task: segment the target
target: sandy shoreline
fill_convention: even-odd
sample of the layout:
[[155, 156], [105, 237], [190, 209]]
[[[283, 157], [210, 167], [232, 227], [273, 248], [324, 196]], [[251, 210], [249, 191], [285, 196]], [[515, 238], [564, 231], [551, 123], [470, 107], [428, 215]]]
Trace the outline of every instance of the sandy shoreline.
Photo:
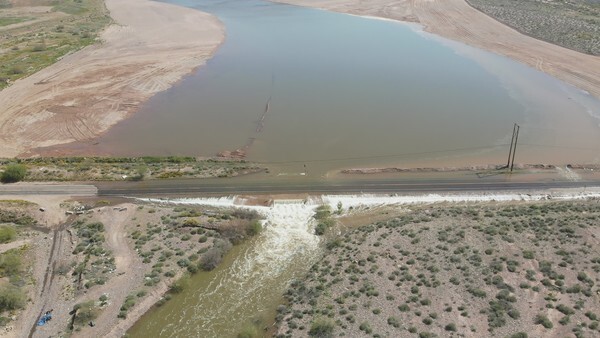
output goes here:
[[0, 91], [0, 157], [14, 157], [33, 148], [67, 143], [95, 137], [137, 110], [140, 104], [155, 94], [168, 88], [210, 58], [225, 37], [223, 24], [212, 15], [191, 9], [168, 4], [144, 0], [106, 0], [106, 5], [115, 23], [107, 28], [101, 35], [102, 42], [67, 56], [56, 63]]
[[600, 57], [584, 54], [527, 36], [503, 24], [475, 9], [462, 0], [375, 0], [367, 2], [359, 0], [271, 0], [277, 2], [310, 7], [363, 16], [377, 17], [421, 24], [425, 31], [478, 48], [505, 56], [539, 70], [586, 91], [597, 98], [600, 98]]

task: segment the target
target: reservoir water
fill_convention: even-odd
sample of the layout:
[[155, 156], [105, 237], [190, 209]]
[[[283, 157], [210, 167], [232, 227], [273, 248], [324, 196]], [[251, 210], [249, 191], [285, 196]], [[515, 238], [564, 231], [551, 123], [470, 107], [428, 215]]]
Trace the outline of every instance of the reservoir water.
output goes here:
[[182, 155], [211, 156], [224, 151], [242, 150], [249, 160], [267, 163], [274, 174], [301, 172], [305, 166], [318, 176], [335, 168], [392, 165], [460, 165], [504, 163], [515, 121], [521, 125], [517, 163], [590, 163], [600, 161], [600, 130], [596, 116], [600, 116], [600, 102], [582, 91], [509, 59], [424, 33], [417, 27], [395, 22], [365, 18], [255, 0], [174, 0], [170, 2], [215, 14], [226, 26], [226, 40], [208, 63], [173, 87], [149, 100], [141, 110], [103, 135], [93, 147], [98, 153], [117, 155]]

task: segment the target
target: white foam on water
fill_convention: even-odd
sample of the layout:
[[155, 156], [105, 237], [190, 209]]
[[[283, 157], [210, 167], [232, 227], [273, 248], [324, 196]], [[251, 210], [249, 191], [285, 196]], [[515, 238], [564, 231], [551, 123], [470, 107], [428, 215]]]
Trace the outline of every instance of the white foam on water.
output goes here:
[[[217, 336], [224, 333], [214, 328], [213, 323], [222, 323], [230, 318], [248, 318], [262, 311], [265, 304], [273, 302], [273, 297], [281, 297], [290, 279], [300, 277], [315, 261], [318, 256], [320, 238], [314, 234], [314, 211], [318, 204], [299, 200], [277, 200], [269, 207], [243, 205], [243, 201], [234, 196], [219, 198], [193, 198], [166, 200], [162, 199], [142, 199], [146, 201], [182, 205], [202, 205], [216, 207], [238, 208], [257, 211], [263, 218], [263, 230], [251, 246], [241, 252], [226, 270], [220, 271], [215, 275], [206, 289], [194, 291], [195, 304], [203, 305], [186, 309], [184, 315], [178, 318], [171, 318], [176, 322], [163, 329], [161, 333], [168, 336], [183, 336], [196, 333], [202, 336]], [[196, 326], [197, 332], [188, 331]], [[236, 335], [232, 330], [231, 335]]]
[[410, 195], [375, 195], [371, 194], [351, 195], [326, 195], [322, 196], [323, 203], [328, 205], [333, 209], [337, 208], [337, 204], [341, 202], [343, 210], [348, 210], [350, 207], [354, 208], [362, 206], [406, 205], [415, 204], [429, 204], [445, 202], [455, 203], [462, 202], [481, 202], [504, 201], [536, 201], [552, 199], [559, 200], [571, 200], [595, 198], [600, 198], [600, 190], [596, 189], [586, 189], [578, 191], [566, 190], [564, 192], [542, 193], [490, 193], [432, 194]]

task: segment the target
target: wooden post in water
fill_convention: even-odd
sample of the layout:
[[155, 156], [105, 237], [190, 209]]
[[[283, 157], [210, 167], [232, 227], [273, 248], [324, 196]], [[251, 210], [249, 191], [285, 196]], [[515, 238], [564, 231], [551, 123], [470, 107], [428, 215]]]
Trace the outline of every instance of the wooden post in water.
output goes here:
[[516, 150], [516, 149], [518, 138], [520, 127], [521, 126], [516, 125], [517, 128], [516, 131], [514, 146], [514, 148], [512, 152], [512, 158], [510, 170], [511, 172], [513, 171], [514, 161]]

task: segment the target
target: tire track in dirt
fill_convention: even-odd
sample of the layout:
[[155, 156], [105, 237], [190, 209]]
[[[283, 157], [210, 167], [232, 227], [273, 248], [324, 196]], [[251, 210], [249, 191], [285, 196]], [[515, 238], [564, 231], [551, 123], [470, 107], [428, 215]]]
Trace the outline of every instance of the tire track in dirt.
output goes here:
[[28, 336], [29, 338], [33, 337], [37, 328], [37, 321], [53, 302], [58, 301], [57, 299], [51, 299], [53, 294], [52, 289], [58, 262], [61, 258], [61, 254], [63, 250], [64, 234], [67, 228], [72, 222], [74, 218], [72, 215], [67, 221], [59, 225], [59, 227], [53, 231], [53, 240], [42, 285], [39, 296], [36, 301], [32, 306], [36, 308], [38, 314], [31, 326]]
[[106, 5], [116, 23], [108, 28], [101, 34], [102, 44], [87, 47], [78, 52], [66, 56], [56, 63], [0, 91], [0, 157], [12, 157], [26, 152], [31, 149], [93, 138], [136, 111], [140, 104], [158, 92], [165, 90], [206, 61], [224, 39], [223, 25], [213, 16], [196, 10], [163, 3], [144, 0], [107, 0]]

